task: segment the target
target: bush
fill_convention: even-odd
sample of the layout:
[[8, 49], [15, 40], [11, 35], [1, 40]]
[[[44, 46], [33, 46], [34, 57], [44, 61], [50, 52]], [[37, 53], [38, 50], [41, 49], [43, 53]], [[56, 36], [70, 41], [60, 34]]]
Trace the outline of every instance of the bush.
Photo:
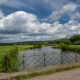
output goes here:
[[74, 45], [69, 45], [62, 43], [60, 45], [59, 43], [59, 48], [63, 50], [72, 51], [80, 52], [80, 46], [76, 45], [78, 46]]
[[72, 44], [79, 45], [80, 45], [80, 41], [77, 41]]
[[1, 62], [1, 66], [0, 71], [3, 72], [9, 72], [18, 71], [18, 50], [17, 46], [15, 46], [10, 50], [9, 50], [7, 54], [2, 58]]
[[69, 45], [62, 43], [60, 43], [59, 46], [62, 50], [67, 50], [69, 47]]
[[33, 46], [34, 50], [36, 48], [41, 48], [43, 46], [39, 43], [35, 44]]

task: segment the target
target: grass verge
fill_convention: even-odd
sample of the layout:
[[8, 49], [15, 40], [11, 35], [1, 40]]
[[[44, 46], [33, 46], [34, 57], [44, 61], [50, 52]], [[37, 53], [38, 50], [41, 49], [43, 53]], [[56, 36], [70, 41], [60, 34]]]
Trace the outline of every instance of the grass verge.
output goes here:
[[28, 79], [39, 76], [52, 74], [53, 73], [65, 71], [74, 69], [79, 68], [80, 68], [80, 65], [76, 65], [78, 66], [74, 66], [62, 68], [50, 70], [42, 72], [37, 72], [26, 75], [20, 76], [18, 76], [17, 80]]
[[78, 52], [79, 54], [80, 50], [80, 45], [67, 45], [63, 43], [59, 44], [55, 44], [52, 48], [58, 49], [62, 49], [63, 51], [74, 52]]

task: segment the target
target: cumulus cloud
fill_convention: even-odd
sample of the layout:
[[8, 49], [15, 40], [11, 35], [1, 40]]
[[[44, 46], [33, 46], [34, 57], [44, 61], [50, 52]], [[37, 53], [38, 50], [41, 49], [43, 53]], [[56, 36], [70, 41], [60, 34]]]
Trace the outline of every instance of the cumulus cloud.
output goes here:
[[43, 20], [48, 20], [52, 21], [56, 20], [55, 21], [59, 19], [66, 13], [70, 13], [74, 11], [75, 11], [78, 6], [78, 5], [73, 3], [69, 3], [65, 5], [64, 5], [61, 10], [55, 11], [49, 16], [47, 17], [49, 18]]
[[[0, 33], [5, 33], [5, 30], [6, 32], [12, 32], [12, 33], [15, 32], [15, 33], [19, 33], [19, 32], [26, 32], [26, 31], [29, 32], [29, 30], [31, 30], [31, 27], [35, 25], [33, 22], [36, 22], [37, 17], [32, 14], [26, 13], [25, 12], [22, 12], [23, 11], [16, 12], [3, 18], [4, 18], [0, 20]], [[28, 26], [28, 30], [26, 26]], [[16, 31], [16, 32], [15, 31]]]
[[65, 37], [69, 37], [75, 34], [79, 34], [80, 32], [80, 23], [78, 23], [78, 22], [74, 20], [70, 20], [68, 23], [64, 24], [60, 24], [59, 21], [55, 21], [55, 22], [51, 24], [52, 23], [48, 23], [42, 22], [44, 23], [39, 22], [39, 21], [36, 15], [22, 11], [18, 11], [16, 12], [2, 18], [1, 20], [0, 18], [0, 41], [3, 42], [1, 41], [6, 42], [10, 42], [25, 41], [29, 41], [38, 40], [36, 41], [41, 40], [52, 40]]

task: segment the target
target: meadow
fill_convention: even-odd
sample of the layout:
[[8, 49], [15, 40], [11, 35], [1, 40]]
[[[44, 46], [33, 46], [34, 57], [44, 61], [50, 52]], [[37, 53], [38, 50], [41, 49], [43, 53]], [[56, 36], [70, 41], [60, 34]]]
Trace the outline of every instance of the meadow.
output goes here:
[[[0, 56], [3, 55], [7, 54], [9, 51], [10, 50], [14, 47], [12, 46], [0, 46]], [[34, 47], [34, 45], [17, 45], [19, 51], [32, 49], [38, 48], [39, 47]], [[41, 45], [41, 47], [45, 47], [45, 45]]]
[[19, 45], [5, 46], [0, 46], [0, 72], [10, 72], [19, 71], [18, 66], [19, 66], [18, 61], [18, 57], [19, 51], [33, 49], [37, 48], [46, 47], [43, 45], [38, 44], [34, 45]]

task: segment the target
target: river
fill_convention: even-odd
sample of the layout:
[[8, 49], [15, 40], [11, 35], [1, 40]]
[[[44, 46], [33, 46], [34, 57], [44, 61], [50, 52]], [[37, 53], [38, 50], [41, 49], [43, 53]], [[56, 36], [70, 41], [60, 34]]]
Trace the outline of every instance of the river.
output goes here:
[[53, 49], [52, 46], [47, 46], [45, 47], [44, 47], [40, 49], [36, 49], [28, 50], [20, 51], [19, 53], [19, 57], [20, 69], [24, 69], [22, 68], [26, 69], [39, 68], [39, 67], [50, 66], [57, 64], [62, 64], [74, 62], [77, 61], [75, 62], [80, 61], [80, 54], [79, 53], [69, 52], [61, 52], [61, 50], [59, 49]]

